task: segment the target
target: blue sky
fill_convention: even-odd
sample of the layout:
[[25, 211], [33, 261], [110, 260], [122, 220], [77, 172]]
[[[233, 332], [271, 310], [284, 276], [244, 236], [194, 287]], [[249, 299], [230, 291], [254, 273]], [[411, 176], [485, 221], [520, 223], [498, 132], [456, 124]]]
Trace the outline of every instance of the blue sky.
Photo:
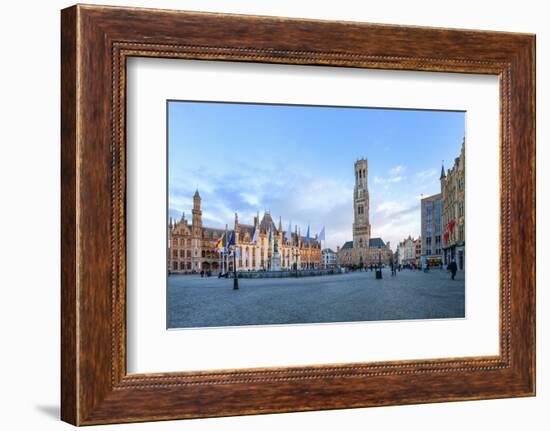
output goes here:
[[251, 224], [256, 211], [270, 210], [276, 221], [281, 215], [285, 229], [290, 220], [305, 232], [309, 223], [313, 234], [326, 227], [326, 246], [333, 248], [352, 238], [354, 173], [353, 166], [355, 159], [367, 157], [369, 166], [370, 218], [373, 237], [381, 237], [395, 249], [398, 240], [420, 234], [420, 197], [440, 192], [439, 179], [442, 160], [447, 168], [459, 154], [465, 127], [465, 112], [273, 105], [212, 103], [170, 101], [168, 105], [169, 169], [169, 216], [180, 219], [182, 210], [190, 216], [193, 192], [198, 188], [202, 198], [203, 225], [224, 227], [227, 222], [230, 226], [237, 211], [241, 222]]

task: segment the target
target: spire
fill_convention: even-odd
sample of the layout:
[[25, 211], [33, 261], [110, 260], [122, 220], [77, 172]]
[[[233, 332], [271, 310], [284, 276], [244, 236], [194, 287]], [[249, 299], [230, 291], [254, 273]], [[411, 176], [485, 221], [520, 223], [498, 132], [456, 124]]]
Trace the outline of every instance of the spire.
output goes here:
[[280, 215], [278, 229], [279, 233], [282, 232], [282, 219]]
[[440, 180], [446, 177], [445, 174], [444, 165], [443, 167], [443, 162], [442, 160], [442, 164], [441, 171]]
[[193, 197], [195, 198], [199, 198], [200, 200], [200, 195], [198, 189], [199, 188], [197, 188], [195, 193]]

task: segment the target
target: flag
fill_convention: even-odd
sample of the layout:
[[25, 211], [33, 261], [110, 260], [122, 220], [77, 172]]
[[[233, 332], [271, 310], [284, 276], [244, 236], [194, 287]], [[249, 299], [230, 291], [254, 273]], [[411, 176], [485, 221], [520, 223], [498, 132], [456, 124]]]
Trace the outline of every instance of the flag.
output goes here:
[[305, 239], [305, 244], [308, 245], [309, 245], [310, 237], [310, 227], [308, 224], [308, 227]]
[[287, 233], [286, 232], [287, 237], [287, 241], [290, 242], [292, 238], [291, 222], [289, 222]]
[[252, 239], [252, 244], [256, 244], [256, 243], [258, 239], [258, 229], [256, 228], [255, 227]]
[[235, 232], [233, 231], [231, 231], [229, 238], [227, 242], [227, 247], [232, 246], [230, 245], [235, 245]]
[[321, 241], [325, 240], [325, 228], [324, 225], [321, 231], [318, 236], [318, 240]]
[[453, 232], [455, 224], [455, 221], [452, 219], [448, 221], [448, 225], [451, 237], [452, 235], [453, 237]]
[[222, 235], [218, 240], [215, 245], [215, 249], [217, 253], [222, 253], [224, 250], [224, 243], [223, 245], [225, 234], [222, 234]]

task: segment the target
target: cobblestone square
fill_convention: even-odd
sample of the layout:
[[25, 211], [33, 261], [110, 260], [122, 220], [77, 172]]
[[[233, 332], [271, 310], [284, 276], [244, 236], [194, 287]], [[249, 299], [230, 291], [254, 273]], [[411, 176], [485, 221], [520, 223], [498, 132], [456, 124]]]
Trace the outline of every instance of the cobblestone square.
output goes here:
[[375, 280], [375, 273], [371, 271], [313, 277], [269, 279], [239, 279], [239, 290], [233, 290], [233, 279], [203, 278], [197, 275], [172, 275], [168, 277], [168, 328], [220, 327], [229, 326], [293, 324], [421, 319], [465, 318], [465, 291], [464, 272], [459, 271], [455, 280], [450, 280], [450, 275], [446, 270], [433, 269], [426, 273], [416, 270], [405, 269], [392, 278], [389, 269], [384, 269], [382, 280]]

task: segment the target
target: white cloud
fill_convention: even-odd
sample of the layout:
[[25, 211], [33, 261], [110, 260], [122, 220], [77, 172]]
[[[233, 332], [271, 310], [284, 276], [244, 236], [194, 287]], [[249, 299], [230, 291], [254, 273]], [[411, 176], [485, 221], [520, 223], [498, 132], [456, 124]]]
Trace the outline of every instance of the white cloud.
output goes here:
[[438, 172], [437, 169], [427, 169], [429, 170], [420, 171], [416, 173], [416, 177], [421, 180], [432, 179], [436, 178]]
[[375, 184], [379, 184], [386, 185], [386, 190], [389, 185], [401, 182], [407, 178], [402, 174], [406, 171], [406, 167], [402, 165], [397, 165], [390, 169], [387, 175], [383, 177], [375, 176], [374, 181]]
[[390, 175], [394, 177], [397, 176], [405, 171], [405, 166], [401, 165], [398, 165], [390, 169]]
[[[240, 162], [231, 173], [221, 173], [210, 167], [203, 167], [170, 183], [170, 208], [189, 214], [192, 206], [192, 196], [198, 183], [202, 198], [203, 220], [205, 225], [220, 227], [233, 224], [234, 212], [238, 212], [241, 223], [251, 224], [258, 211], [262, 217], [264, 210], [269, 210], [276, 222], [281, 216], [284, 229], [292, 220], [292, 230], [297, 224], [304, 235], [309, 223], [313, 237], [325, 225], [327, 241], [322, 245], [333, 249], [352, 239], [353, 209], [353, 178], [344, 181], [326, 176], [314, 176], [289, 164], [263, 166], [259, 168], [246, 162]], [[391, 241], [392, 248], [407, 235], [418, 236], [420, 229], [420, 192], [409, 195], [404, 191], [388, 187], [403, 180], [406, 167], [399, 165], [388, 171], [388, 178], [375, 178], [374, 183], [383, 182], [382, 189], [373, 187], [371, 191], [370, 219], [373, 237], [381, 237], [385, 241]], [[421, 183], [417, 173], [410, 177], [415, 183]], [[427, 170], [421, 177], [433, 177]]]
[[398, 242], [409, 235], [416, 237], [420, 234], [420, 201], [417, 196], [413, 196], [406, 199], [381, 200], [377, 202], [373, 212], [371, 208], [371, 215], [372, 237], [381, 237], [385, 242], [390, 241], [392, 249], [395, 249]]

